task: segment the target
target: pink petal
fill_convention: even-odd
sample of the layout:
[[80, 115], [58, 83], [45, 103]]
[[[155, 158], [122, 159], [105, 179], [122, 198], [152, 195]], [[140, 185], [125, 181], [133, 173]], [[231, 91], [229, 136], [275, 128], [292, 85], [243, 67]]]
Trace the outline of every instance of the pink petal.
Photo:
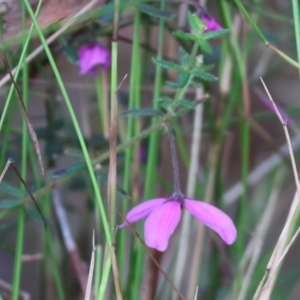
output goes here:
[[181, 215], [181, 209], [180, 204], [176, 201], [165, 202], [162, 206], [158, 207], [150, 214], [145, 223], [144, 232], [146, 245], [150, 247], [154, 248], [160, 251], [165, 251], [168, 245], [169, 238], [174, 231], [180, 219]]
[[190, 213], [207, 226], [217, 232], [220, 236], [227, 244], [231, 244], [235, 241], [237, 233], [236, 229], [230, 217], [223, 212], [217, 208], [209, 204], [203, 202], [192, 200], [184, 199], [184, 206], [188, 209]]
[[110, 50], [103, 46], [99, 44], [90, 44], [88, 45], [83, 45], [78, 51], [79, 60], [78, 62], [80, 69], [80, 74], [82, 75], [88, 73], [95, 75], [99, 72], [98, 71], [95, 67], [99, 66], [106, 69], [110, 67], [111, 61], [111, 54]]
[[200, 15], [200, 20], [206, 24], [205, 32], [207, 32], [219, 30], [224, 29], [216, 22], [217, 21], [210, 16], [205, 14], [201, 16]]
[[[157, 198], [159, 199], [155, 199], [147, 201], [146, 201], [136, 206], [128, 212], [126, 216], [126, 220], [130, 223], [132, 223], [140, 220], [144, 218], [148, 217], [151, 212], [158, 207], [162, 206], [163, 204], [167, 199], [163, 198]], [[126, 224], [122, 224], [122, 225], [118, 227], [122, 227], [126, 226]]]

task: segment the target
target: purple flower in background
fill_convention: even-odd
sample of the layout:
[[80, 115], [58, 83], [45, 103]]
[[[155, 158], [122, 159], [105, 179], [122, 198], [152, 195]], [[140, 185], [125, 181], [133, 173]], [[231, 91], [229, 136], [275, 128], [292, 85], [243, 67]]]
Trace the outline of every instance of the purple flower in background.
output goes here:
[[[167, 248], [169, 238], [176, 228], [180, 220], [182, 208], [186, 208], [192, 215], [204, 224], [214, 230], [227, 244], [231, 244], [235, 241], [237, 233], [236, 229], [230, 217], [217, 208], [209, 204], [202, 202], [185, 198], [183, 195], [178, 195], [174, 194], [170, 199], [160, 198], [147, 201], [140, 204], [135, 207], [128, 212], [126, 219], [129, 223], [133, 223], [147, 217], [144, 228], [145, 241], [147, 246], [154, 248], [160, 251], [165, 251]], [[121, 227], [126, 226], [123, 223]]]
[[78, 50], [78, 54], [79, 58], [78, 62], [80, 69], [80, 74], [83, 75], [88, 73], [92, 75], [97, 75], [97, 66], [99, 66], [104, 69], [106, 69], [110, 67], [111, 63], [111, 51], [107, 48], [100, 44], [96, 43], [92, 43], [84, 45]]
[[199, 15], [200, 20], [206, 24], [205, 31], [203, 32], [207, 32], [219, 30], [223, 29], [216, 21], [215, 19], [210, 16], [210, 15], [206, 13], [203, 13]]

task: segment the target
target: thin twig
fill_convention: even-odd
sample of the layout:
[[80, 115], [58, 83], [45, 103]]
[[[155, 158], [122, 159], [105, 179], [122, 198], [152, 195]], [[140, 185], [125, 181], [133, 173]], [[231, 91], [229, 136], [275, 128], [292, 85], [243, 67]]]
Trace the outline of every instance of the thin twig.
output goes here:
[[296, 184], [299, 201], [300, 204], [300, 186], [298, 174], [293, 151], [289, 134], [287, 127], [287, 120], [283, 120], [283, 119], [277, 107], [268, 90], [262, 78], [260, 78], [262, 82], [270, 100], [283, 127], [287, 142], [289, 150], [292, 166], [294, 174], [295, 182]]
[[37, 156], [41, 172], [44, 176], [44, 170], [39, 143], [36, 134], [32, 125], [29, 118], [26, 107], [21, 94], [15, 81], [13, 76], [9, 65], [5, 54], [3, 51], [0, 51], [1, 58], [10, 77], [12, 83], [14, 87], [19, 100], [19, 101], [22, 111], [24, 117], [28, 128], [32, 143], [33, 143], [33, 147]]
[[18, 177], [24, 186], [33, 202], [43, 221], [46, 230], [47, 228], [48, 223], [41, 210], [34, 196], [28, 186], [24, 179], [22, 177], [18, 169], [14, 164], [12, 161], [10, 164]]

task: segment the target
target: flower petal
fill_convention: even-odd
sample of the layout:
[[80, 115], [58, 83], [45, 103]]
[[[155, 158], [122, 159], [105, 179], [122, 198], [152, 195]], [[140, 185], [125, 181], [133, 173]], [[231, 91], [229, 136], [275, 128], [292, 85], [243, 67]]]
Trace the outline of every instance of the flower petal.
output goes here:
[[100, 44], [95, 44], [91, 43], [91, 44], [84, 45], [78, 50], [78, 54], [79, 58], [78, 62], [80, 69], [80, 73], [81, 75], [89, 73], [93, 75], [95, 75], [99, 73], [99, 71], [95, 67], [99, 66], [106, 69], [110, 67], [111, 63], [111, 53], [109, 49], [105, 47]]
[[[149, 216], [149, 215], [153, 210], [162, 205], [168, 199], [164, 198], [157, 198], [159, 199], [155, 199], [147, 201], [146, 201], [136, 206], [129, 211], [126, 216], [126, 220], [130, 223], [132, 223], [140, 220]], [[123, 224], [118, 228], [126, 226], [126, 224]]]
[[235, 241], [237, 233], [236, 229], [230, 217], [223, 212], [219, 209], [209, 204], [203, 202], [192, 200], [184, 199], [184, 205], [189, 212], [204, 224], [212, 229], [217, 232], [220, 236], [227, 244], [231, 244]]
[[150, 247], [155, 248], [160, 251], [165, 251], [168, 245], [169, 238], [174, 231], [180, 219], [181, 215], [181, 209], [180, 204], [176, 201], [165, 202], [162, 206], [157, 207], [155, 210], [154, 209], [147, 219], [145, 223], [144, 232], [146, 245]]

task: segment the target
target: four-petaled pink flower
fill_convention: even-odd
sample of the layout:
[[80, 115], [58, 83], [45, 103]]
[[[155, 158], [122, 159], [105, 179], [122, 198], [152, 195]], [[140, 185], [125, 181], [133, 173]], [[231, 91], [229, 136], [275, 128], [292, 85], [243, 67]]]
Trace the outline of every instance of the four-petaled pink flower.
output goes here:
[[[202, 202], [185, 198], [183, 195], [174, 195], [170, 199], [162, 198], [155, 199], [144, 202], [138, 205], [129, 211], [125, 219], [130, 223], [133, 223], [147, 217], [144, 228], [145, 241], [147, 246], [161, 251], [165, 251], [168, 245], [169, 238], [174, 231], [180, 221], [182, 208], [186, 208], [190, 213], [204, 224], [214, 230], [227, 244], [231, 244], [235, 241], [237, 233], [236, 229], [230, 217], [217, 208], [209, 204]], [[123, 223], [121, 227], [126, 226]]]
[[215, 19], [210, 16], [210, 15], [206, 13], [202, 13], [199, 17], [201, 21], [205, 23], [206, 24], [205, 31], [203, 32], [207, 32], [219, 30], [223, 29], [216, 21]]
[[80, 69], [80, 73], [81, 75], [89, 73], [89, 74], [93, 75], [97, 75], [98, 71], [97, 70], [97, 66], [99, 66], [104, 69], [106, 69], [110, 67], [111, 63], [111, 51], [107, 48], [100, 44], [95, 43], [91, 43], [89, 44], [84, 45], [78, 50], [78, 54], [79, 58], [78, 62]]

